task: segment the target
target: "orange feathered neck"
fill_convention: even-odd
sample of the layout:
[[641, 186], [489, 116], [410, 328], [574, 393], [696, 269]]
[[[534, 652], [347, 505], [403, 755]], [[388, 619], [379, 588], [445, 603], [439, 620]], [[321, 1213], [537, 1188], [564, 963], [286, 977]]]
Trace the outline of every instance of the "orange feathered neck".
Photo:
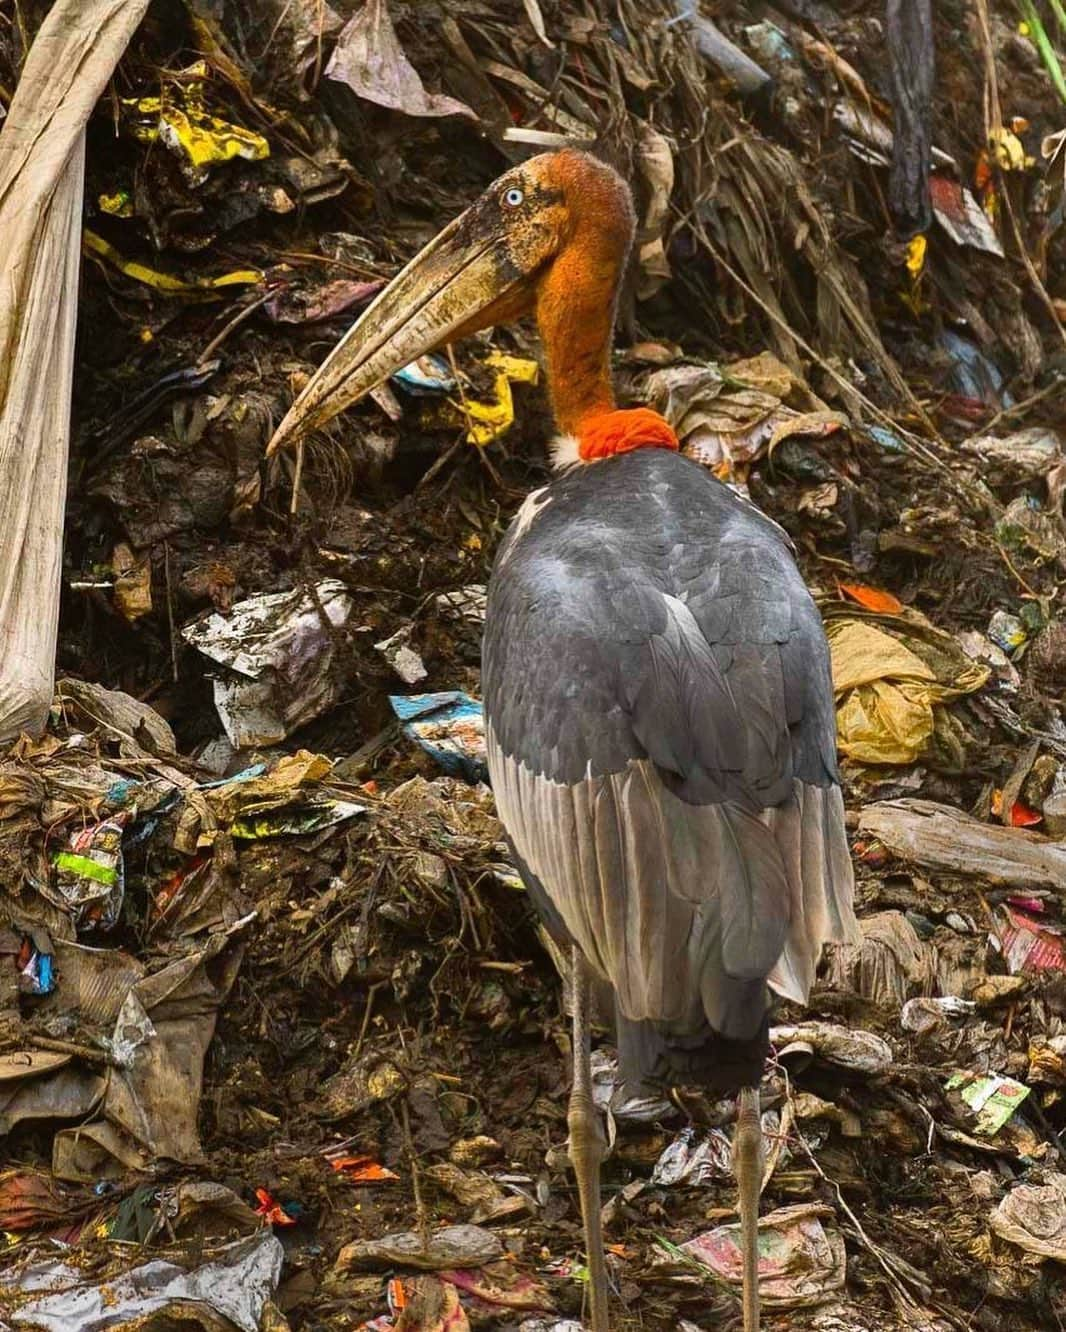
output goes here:
[[583, 417], [577, 424], [578, 455], [582, 461], [589, 462], [642, 448], [662, 448], [677, 450], [680, 445], [675, 432], [662, 415], [648, 408], [602, 410]]

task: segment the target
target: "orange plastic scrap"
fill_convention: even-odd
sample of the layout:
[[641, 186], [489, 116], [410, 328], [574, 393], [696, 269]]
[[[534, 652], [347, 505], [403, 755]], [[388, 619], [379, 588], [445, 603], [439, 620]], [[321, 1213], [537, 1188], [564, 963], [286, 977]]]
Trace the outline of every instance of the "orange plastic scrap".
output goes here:
[[[1033, 810], [1020, 801], [1016, 801], [1011, 808], [1010, 815], [1011, 826], [1018, 827], [1029, 827], [1038, 824], [1042, 821], [1042, 815], [1038, 812]], [[992, 793], [991, 813], [998, 818], [1002, 813], [1002, 806], [1003, 794], [1002, 790], [996, 789]]]
[[286, 1226], [296, 1224], [296, 1218], [289, 1216], [282, 1207], [266, 1189], [257, 1189], [256, 1194], [258, 1205], [255, 1210], [257, 1214], [263, 1217], [268, 1224]]
[[884, 590], [864, 585], [849, 583], [838, 583], [839, 591], [865, 608], [876, 613], [899, 615], [905, 607], [893, 594]]
[[399, 1176], [394, 1172], [374, 1161], [370, 1156], [364, 1155], [354, 1156], [332, 1156], [327, 1158], [334, 1171], [343, 1174], [353, 1183], [364, 1184], [385, 1182], [397, 1180]]

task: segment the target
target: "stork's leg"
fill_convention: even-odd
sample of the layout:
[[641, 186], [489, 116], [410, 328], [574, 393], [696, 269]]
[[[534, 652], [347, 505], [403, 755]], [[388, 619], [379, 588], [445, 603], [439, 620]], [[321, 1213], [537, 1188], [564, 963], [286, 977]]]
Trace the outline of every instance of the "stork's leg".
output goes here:
[[587, 965], [579, 949], [574, 946], [572, 954], [573, 1020], [572, 1038], [574, 1067], [572, 1087], [568, 1111], [569, 1151], [578, 1186], [586, 1247], [586, 1260], [590, 1278], [591, 1320], [592, 1332], [608, 1332], [607, 1301], [607, 1282], [600, 1207], [600, 1166], [604, 1153], [604, 1139], [592, 1095], [591, 1060], [590, 987]]
[[733, 1151], [733, 1166], [738, 1188], [743, 1262], [743, 1332], [759, 1332], [760, 1319], [758, 1279], [758, 1218], [763, 1166], [762, 1139], [758, 1088], [741, 1088], [738, 1104], [738, 1114]]

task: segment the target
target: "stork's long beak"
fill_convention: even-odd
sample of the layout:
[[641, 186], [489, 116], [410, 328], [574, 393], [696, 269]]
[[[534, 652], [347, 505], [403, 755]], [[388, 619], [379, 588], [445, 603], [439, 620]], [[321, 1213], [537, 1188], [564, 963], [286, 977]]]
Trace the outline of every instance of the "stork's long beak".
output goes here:
[[428, 244], [376, 298], [308, 382], [284, 418], [267, 447], [268, 457], [308, 430], [320, 427], [342, 410], [358, 401], [392, 374], [425, 353], [498, 320], [522, 313], [527, 306], [528, 276], [512, 259], [506, 229], [486, 218], [476, 203]]

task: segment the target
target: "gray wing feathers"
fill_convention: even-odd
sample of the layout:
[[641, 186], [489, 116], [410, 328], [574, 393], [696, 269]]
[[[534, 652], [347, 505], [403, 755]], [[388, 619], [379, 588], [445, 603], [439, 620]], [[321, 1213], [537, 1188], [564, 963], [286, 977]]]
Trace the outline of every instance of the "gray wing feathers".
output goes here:
[[744, 748], [736, 728], [729, 724], [737, 708], [720, 664], [689, 609], [676, 597], [657, 595], [659, 617], [666, 610], [665, 626], [645, 638], [638, 674], [622, 678], [634, 736], [651, 759], [661, 767], [683, 778], [699, 770], [709, 773], [725, 769], [740, 770], [744, 761]]
[[789, 929], [780, 958], [768, 977], [770, 986], [783, 997], [806, 1004], [825, 942], [851, 942], [860, 937], [853, 911], [853, 871], [845, 828], [843, 798], [839, 787], [818, 787], [796, 782], [793, 801], [764, 812], [763, 819], [772, 832], [785, 866], [791, 910]]
[[723, 805], [714, 821], [718, 835], [716, 871], [721, 963], [726, 973], [735, 978], [764, 981], [782, 953], [790, 920], [787, 874], [777, 842], [757, 817]]
[[[621, 772], [566, 785], [540, 777], [502, 752], [489, 725], [487, 731], [489, 765], [499, 812], [522, 859], [542, 883], [571, 936], [597, 972], [614, 986], [620, 1010], [629, 1018], [675, 1024], [679, 1030], [699, 1031], [708, 1021], [722, 1036], [749, 1038], [763, 1020], [765, 983], [791, 998], [805, 1001], [825, 938], [849, 938], [851, 880], [839, 790], [806, 787], [798, 781], [787, 804], [755, 814], [725, 805], [690, 805], [672, 793], [649, 761], [633, 761]], [[826, 854], [823, 840], [836, 832], [835, 849]]]

